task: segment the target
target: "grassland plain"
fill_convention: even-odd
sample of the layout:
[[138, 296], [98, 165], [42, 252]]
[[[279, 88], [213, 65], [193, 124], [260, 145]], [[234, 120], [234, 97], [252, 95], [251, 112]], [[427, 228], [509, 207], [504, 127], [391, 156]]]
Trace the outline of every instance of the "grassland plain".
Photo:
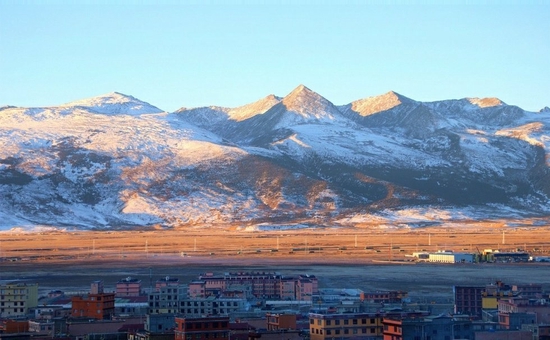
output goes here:
[[10, 232], [0, 233], [0, 280], [22, 280], [39, 283], [41, 293], [54, 289], [70, 291], [86, 291], [93, 280], [103, 280], [107, 289], [113, 289], [117, 281], [129, 276], [141, 279], [145, 289], [155, 280], [166, 275], [177, 277], [184, 283], [196, 278], [200, 273], [209, 272], [217, 273], [250, 271], [279, 272], [284, 275], [309, 274], [318, 276], [321, 287], [348, 288], [359, 288], [366, 291], [396, 289], [409, 291], [415, 301], [432, 300], [442, 303], [451, 302], [453, 285], [483, 285], [499, 280], [509, 283], [538, 283], [550, 291], [550, 264], [538, 263], [430, 264], [412, 262], [406, 255], [419, 250], [434, 251], [444, 249], [474, 253], [488, 248], [509, 251], [526, 250], [537, 256], [547, 255], [550, 248], [550, 229], [546, 227], [526, 227], [504, 228], [500, 223], [487, 224], [473, 223], [462, 228], [423, 228], [419, 229], [399, 228], [393, 229], [363, 228], [300, 230], [269, 232], [238, 232], [230, 228], [200, 229], [121, 231], [54, 231], [38, 233]]

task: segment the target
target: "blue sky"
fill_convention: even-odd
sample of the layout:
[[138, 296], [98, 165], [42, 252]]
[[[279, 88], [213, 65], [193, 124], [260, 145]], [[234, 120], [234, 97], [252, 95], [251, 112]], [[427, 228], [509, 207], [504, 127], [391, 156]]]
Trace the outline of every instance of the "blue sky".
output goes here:
[[150, 1], [19, 1], [0, 0], [0, 105], [33, 106], [50, 106], [115, 91], [132, 95], [168, 111], [184, 107], [215, 105], [234, 107], [252, 102], [272, 93], [283, 97], [299, 84], [304, 84], [338, 105], [393, 90], [413, 99], [427, 101], [468, 97], [497, 97], [509, 104], [536, 111], [550, 104], [550, 1], [533, 1], [526, 4], [518, 1], [335, 1], [231, 1], [188, 2], [164, 1], [159, 6]]

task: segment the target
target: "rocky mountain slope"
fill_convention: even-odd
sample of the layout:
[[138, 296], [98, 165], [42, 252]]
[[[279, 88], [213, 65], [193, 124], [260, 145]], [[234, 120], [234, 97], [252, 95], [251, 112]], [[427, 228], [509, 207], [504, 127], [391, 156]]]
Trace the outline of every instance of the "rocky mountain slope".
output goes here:
[[254, 103], [237, 108], [209, 107], [178, 110], [168, 113], [135, 98], [117, 92], [54, 107], [36, 108], [0, 107], [0, 229], [41, 225], [83, 228], [115, 228], [157, 225], [170, 227], [222, 225], [255, 226], [276, 225], [286, 227], [351, 224], [364, 221], [378, 221], [381, 225], [398, 224], [419, 225], [451, 220], [550, 215], [550, 174], [548, 157], [550, 145], [550, 114], [547, 109], [531, 113], [493, 98], [470, 98], [432, 102], [419, 102], [393, 92], [338, 106], [301, 84], [284, 98], [270, 95]]

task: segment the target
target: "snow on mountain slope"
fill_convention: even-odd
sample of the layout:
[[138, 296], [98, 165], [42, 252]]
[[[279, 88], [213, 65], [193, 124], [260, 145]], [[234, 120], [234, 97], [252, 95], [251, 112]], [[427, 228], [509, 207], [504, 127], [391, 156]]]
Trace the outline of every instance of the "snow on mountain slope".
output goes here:
[[163, 111], [156, 107], [131, 96], [116, 92], [112, 92], [104, 95], [76, 101], [61, 105], [60, 108], [70, 108], [81, 107], [93, 112], [107, 114], [131, 114], [133, 115], [147, 113], [159, 113]]
[[361, 116], [367, 116], [381, 112], [389, 110], [404, 103], [411, 104], [415, 103], [414, 101], [393, 91], [391, 91], [379, 96], [370, 97], [352, 102], [348, 108], [343, 108], [346, 110], [351, 110], [358, 113]]
[[256, 102], [239, 107], [232, 109], [228, 110], [228, 115], [229, 119], [235, 121], [239, 122], [250, 118], [254, 116], [259, 114], [263, 114], [275, 105], [281, 101], [281, 98], [273, 95], [270, 95]]
[[0, 113], [0, 229], [16, 226], [48, 225], [93, 228], [129, 227], [156, 224], [168, 226], [221, 224], [276, 225], [349, 224], [369, 218], [386, 223], [397, 221], [418, 225], [440, 219], [450, 219], [550, 214], [550, 114], [525, 111], [494, 98], [470, 98], [423, 103], [392, 92], [338, 106], [301, 84], [284, 98], [271, 95], [253, 103], [236, 108], [211, 107], [179, 110], [170, 114], [130, 96], [114, 93], [53, 107], [39, 108], [2, 107]]
[[344, 121], [339, 110], [328, 100], [303, 85], [299, 85], [278, 104], [265, 113], [266, 116], [272, 115], [272, 119], [276, 119], [277, 123], [274, 128], [288, 127], [292, 125], [315, 122], [316, 123], [335, 123]]

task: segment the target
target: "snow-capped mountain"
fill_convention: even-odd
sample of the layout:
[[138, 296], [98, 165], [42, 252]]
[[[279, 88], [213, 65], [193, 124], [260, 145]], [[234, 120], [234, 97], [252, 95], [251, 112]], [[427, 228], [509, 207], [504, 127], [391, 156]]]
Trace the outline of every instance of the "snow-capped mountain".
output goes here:
[[1, 107], [0, 115], [0, 228], [41, 225], [107, 228], [140, 226], [156, 224], [171, 226], [228, 224], [245, 226], [263, 223], [313, 225], [353, 224], [364, 220], [398, 223], [437, 223], [444, 220], [530, 216], [548, 216], [550, 212], [550, 116], [547, 110], [528, 112], [494, 98], [469, 98], [431, 102], [420, 102], [392, 92], [338, 106], [301, 84], [284, 98], [271, 95], [250, 104], [235, 108], [211, 107], [187, 109], [169, 113], [133, 97], [115, 92], [54, 107], [35, 108]]

